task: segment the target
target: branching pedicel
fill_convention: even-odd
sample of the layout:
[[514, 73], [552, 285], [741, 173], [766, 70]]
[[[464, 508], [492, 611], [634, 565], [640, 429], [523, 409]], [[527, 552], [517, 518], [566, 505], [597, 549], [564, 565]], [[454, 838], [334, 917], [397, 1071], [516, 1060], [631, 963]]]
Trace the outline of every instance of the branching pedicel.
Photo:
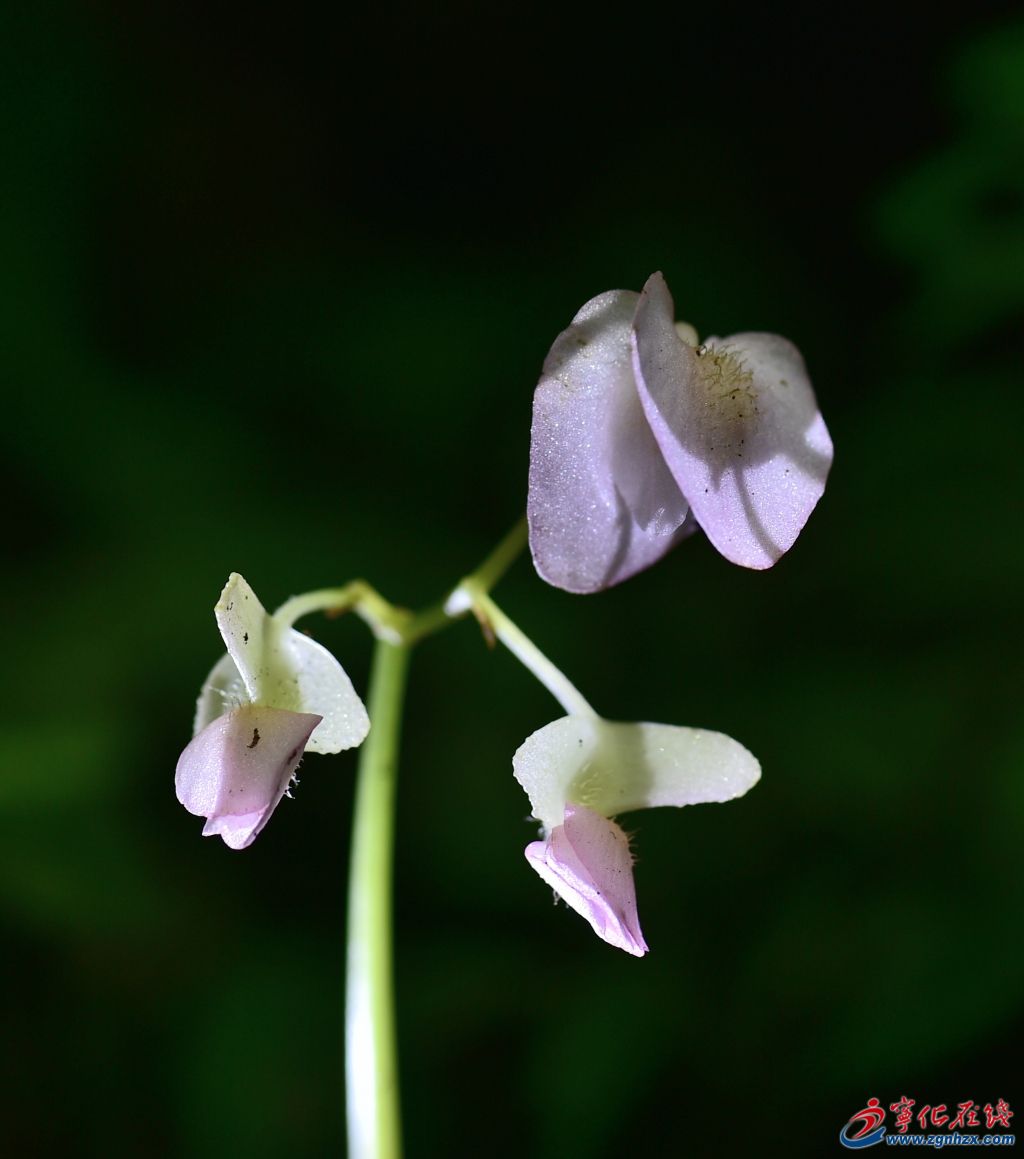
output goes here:
[[[528, 795], [542, 835], [525, 850], [531, 867], [610, 944], [638, 957], [648, 951], [637, 917], [631, 852], [615, 816], [640, 808], [732, 800], [759, 780], [759, 762], [741, 745], [720, 733], [663, 724], [611, 722], [598, 716], [581, 694], [495, 603], [488, 594], [528, 541], [525, 521], [441, 603], [416, 614], [394, 607], [361, 581], [296, 597], [269, 616], [241, 575], [231, 575], [214, 612], [227, 652], [215, 666], [199, 695], [193, 739], [177, 763], [178, 800], [234, 849], [252, 843], [286, 792], [303, 752], [333, 753], [369, 739], [360, 762], [350, 879], [347, 1051], [350, 1156], [380, 1159], [400, 1153], [390, 969], [390, 871], [395, 767], [407, 654], [413, 643], [471, 613], [545, 685], [567, 714], [530, 735], [513, 756], [513, 773]], [[651, 565], [699, 526], [726, 559], [749, 568], [768, 568], [792, 545], [824, 489], [833, 449], [798, 350], [779, 336], [755, 333], [699, 340], [691, 326], [677, 322], [663, 276], [654, 273], [640, 294], [613, 290], [589, 301], [551, 347], [534, 397], [528, 501], [528, 539], [536, 571], [552, 585], [577, 593], [600, 591]], [[364, 618], [378, 639], [368, 713], [336, 658], [292, 626], [302, 614], [352, 610]]]

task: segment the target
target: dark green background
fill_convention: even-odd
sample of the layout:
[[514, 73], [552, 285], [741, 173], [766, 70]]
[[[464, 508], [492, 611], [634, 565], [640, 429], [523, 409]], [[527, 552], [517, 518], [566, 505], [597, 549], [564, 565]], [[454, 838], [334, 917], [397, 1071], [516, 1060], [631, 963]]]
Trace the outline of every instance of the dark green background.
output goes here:
[[[4, 672], [0, 757], [0, 914], [4, 965], [1, 1129], [4, 1155], [319, 1157], [343, 1153], [341, 1034], [344, 896], [354, 756], [307, 759], [300, 790], [247, 853], [231, 853], [176, 804], [171, 781], [201, 680], [220, 650], [211, 608], [230, 569], [240, 569], [271, 607], [294, 592], [363, 575], [398, 602], [425, 604], [476, 562], [524, 508], [531, 390], [549, 343], [587, 297], [664, 269], [683, 315], [704, 331], [777, 330], [802, 347], [838, 450], [827, 494], [794, 550], [768, 574], [733, 569], [696, 536], [649, 573], [601, 596], [578, 599], [546, 587], [523, 560], [497, 592], [500, 602], [609, 716], [716, 727], [744, 741], [763, 761], [764, 781], [739, 804], [633, 815], [640, 910], [652, 954], [641, 962], [606, 947], [551, 897], [523, 860], [528, 802], [510, 775], [513, 749], [558, 711], [540, 687], [467, 624], [424, 644], [414, 657], [398, 819], [397, 977], [408, 1156], [838, 1155], [838, 1130], [869, 1096], [931, 1103], [1024, 1098], [1019, 1059], [1024, 1023], [1024, 735], [1020, 717], [1021, 309], [1024, 304], [1024, 27], [1008, 5], [973, 4], [954, 19], [892, 6], [877, 20], [858, 7], [572, 10], [393, 5], [374, 17], [100, 0], [76, 7], [7, 4], [0, 19], [0, 195]], [[370, 642], [358, 621], [311, 623], [364, 689]]]

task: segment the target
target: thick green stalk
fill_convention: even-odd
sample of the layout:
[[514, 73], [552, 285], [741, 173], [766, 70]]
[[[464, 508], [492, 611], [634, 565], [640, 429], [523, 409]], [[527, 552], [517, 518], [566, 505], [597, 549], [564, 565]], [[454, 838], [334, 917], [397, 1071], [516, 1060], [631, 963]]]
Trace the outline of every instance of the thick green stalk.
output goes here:
[[401, 1152], [391, 933], [394, 808], [401, 718], [410, 648], [419, 640], [446, 627], [472, 610], [490, 619], [496, 633], [571, 712], [593, 714], [589, 706], [567, 680], [486, 596], [527, 544], [526, 518], [519, 521], [477, 570], [465, 579], [445, 600], [415, 614], [390, 604], [362, 579], [340, 587], [315, 591], [291, 598], [275, 612], [275, 619], [290, 628], [298, 618], [320, 610], [334, 615], [352, 609], [370, 625], [377, 639], [367, 703], [372, 728], [361, 751], [354, 811], [348, 901], [346, 1020], [348, 1159], [399, 1159]]
[[367, 704], [372, 726], [360, 758], [354, 812], [349, 884], [346, 1013], [348, 1159], [399, 1159], [401, 1148], [391, 935], [394, 808], [400, 726], [409, 655], [408, 645], [377, 638]]

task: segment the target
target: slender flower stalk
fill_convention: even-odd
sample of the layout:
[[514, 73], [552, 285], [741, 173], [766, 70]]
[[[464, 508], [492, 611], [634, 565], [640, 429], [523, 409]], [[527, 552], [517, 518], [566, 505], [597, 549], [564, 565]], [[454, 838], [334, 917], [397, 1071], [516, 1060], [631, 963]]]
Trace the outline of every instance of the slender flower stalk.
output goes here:
[[275, 619], [290, 627], [302, 616], [322, 611], [329, 616], [339, 616], [351, 610], [356, 612], [371, 628], [378, 637], [397, 642], [403, 641], [402, 624], [404, 614], [376, 592], [369, 584], [362, 580], [355, 580], [339, 588], [322, 589], [291, 598], [274, 613]]
[[498, 606], [488, 594], [508, 568], [527, 545], [528, 528], [525, 516], [511, 530], [479, 568], [461, 581], [449, 596], [443, 607], [446, 616], [453, 620], [472, 610], [485, 629], [491, 631], [549, 691], [568, 713], [584, 716], [597, 716], [583, 696], [569, 680]]
[[493, 601], [489, 596], [479, 591], [473, 598], [473, 609], [482, 616], [495, 635], [547, 689], [569, 714], [586, 717], [596, 717], [597, 713], [569, 680]]
[[510, 530], [472, 576], [480, 590], [487, 593], [496, 585], [527, 545], [528, 531], [527, 519], [524, 515]]
[[346, 1050], [348, 1149], [349, 1159], [399, 1159], [401, 1142], [392, 963], [392, 886], [395, 794], [401, 717], [409, 655], [409, 645], [378, 639], [375, 649], [367, 707], [374, 726], [361, 752], [357, 780], [350, 867], [348, 907], [346, 1007]]
[[[401, 1136], [392, 957], [392, 884], [394, 849], [394, 806], [397, 778], [400, 729], [410, 649], [416, 641], [447, 626], [470, 611], [470, 605], [450, 610], [446, 601], [413, 615], [388, 603], [361, 580], [339, 589], [326, 589], [293, 598], [276, 613], [289, 625], [301, 615], [320, 610], [333, 614], [352, 609], [369, 623], [377, 637], [367, 707], [373, 725], [359, 761], [353, 823], [348, 902], [346, 1001], [346, 1077], [348, 1152], [350, 1159], [400, 1159]], [[482, 600], [526, 546], [526, 524], [523, 518], [468, 580], [472, 589]], [[544, 664], [556, 671], [496, 607], [492, 608], [496, 631], [517, 637], [520, 651], [533, 650]], [[586, 704], [576, 692], [577, 712]]]

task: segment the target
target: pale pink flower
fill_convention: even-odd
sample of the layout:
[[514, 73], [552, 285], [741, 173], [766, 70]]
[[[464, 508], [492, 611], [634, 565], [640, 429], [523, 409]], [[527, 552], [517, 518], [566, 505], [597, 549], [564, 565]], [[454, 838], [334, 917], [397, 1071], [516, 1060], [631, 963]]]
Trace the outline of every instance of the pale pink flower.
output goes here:
[[699, 524], [719, 552], [734, 563], [753, 568], [769, 568], [792, 545], [824, 490], [833, 450], [799, 351], [783, 337], [750, 332], [698, 342], [691, 326], [675, 323], [672, 299], [661, 274], [653, 274], [641, 293], [613, 290], [589, 301], [551, 347], [534, 397], [528, 504], [531, 552], [539, 575], [554, 585], [573, 592], [590, 592], [609, 587], [653, 564]]
[[638, 920], [629, 840], [613, 818], [620, 814], [643, 808], [727, 801], [743, 795], [760, 777], [760, 764], [741, 744], [718, 732], [651, 723], [620, 723], [574, 714], [552, 722], [531, 735], [516, 752], [513, 761], [514, 774], [530, 798], [533, 815], [542, 825], [541, 839], [527, 847], [526, 856], [533, 868], [606, 942], [638, 957], [648, 951]]
[[303, 751], [333, 753], [361, 744], [370, 726], [366, 710], [339, 662], [318, 643], [267, 613], [247, 582], [237, 572], [230, 577], [215, 608], [216, 621], [228, 651], [211, 670], [198, 699], [193, 738], [178, 760], [175, 782], [178, 799], [190, 812], [208, 818], [202, 835], [220, 835], [231, 848], [244, 848], [256, 837], [288, 789]]

